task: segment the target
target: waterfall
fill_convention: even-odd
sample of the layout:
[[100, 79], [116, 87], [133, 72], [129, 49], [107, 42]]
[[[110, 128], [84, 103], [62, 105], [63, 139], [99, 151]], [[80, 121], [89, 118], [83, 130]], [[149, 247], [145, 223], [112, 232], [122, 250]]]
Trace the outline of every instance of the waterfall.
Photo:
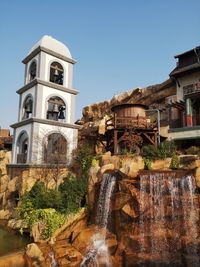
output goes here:
[[99, 228], [103, 228], [106, 230], [105, 231], [101, 231], [101, 233], [97, 231], [93, 236], [91, 242], [92, 245], [88, 248], [88, 252], [84, 258], [80, 266], [81, 267], [93, 266], [94, 267], [98, 266], [98, 264], [97, 257], [101, 257], [103, 259], [105, 267], [111, 267], [111, 264], [109, 260], [109, 254], [108, 249], [106, 243], [106, 232], [109, 217], [110, 205], [110, 204], [112, 193], [114, 189], [116, 181], [116, 178], [114, 174], [110, 174], [106, 173], [103, 176], [103, 178], [101, 183], [99, 197], [97, 205], [96, 224]]
[[51, 267], [58, 267], [58, 265], [56, 261], [54, 252], [52, 250], [49, 254], [50, 259], [51, 263]]
[[178, 177], [176, 172], [157, 172], [153, 173], [140, 175], [140, 213], [138, 222], [139, 226], [139, 236], [137, 237], [140, 247], [138, 252], [139, 258], [138, 264], [145, 267], [144, 261], [152, 266], [182, 266], [195, 267], [200, 266], [199, 247], [198, 241], [199, 233], [199, 200], [196, 193], [195, 182], [195, 178], [191, 175], [187, 175], [180, 177]]
[[108, 174], [104, 174], [100, 189], [100, 192], [97, 206], [96, 223], [99, 227], [102, 227], [107, 228], [107, 226], [109, 215], [110, 201], [113, 190], [115, 185], [116, 179], [117, 178], [113, 175]]

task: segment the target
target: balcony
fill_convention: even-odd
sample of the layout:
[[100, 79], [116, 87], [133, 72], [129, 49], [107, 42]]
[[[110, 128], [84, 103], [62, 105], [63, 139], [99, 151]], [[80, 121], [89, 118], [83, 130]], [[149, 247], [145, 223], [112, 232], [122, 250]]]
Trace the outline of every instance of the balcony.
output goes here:
[[144, 117], [139, 116], [135, 117], [121, 117], [115, 116], [115, 117], [110, 119], [106, 121], [106, 128], [107, 130], [112, 128], [119, 129], [134, 129], [132, 128], [141, 129], [154, 129], [156, 126], [157, 128], [157, 122], [151, 122], [150, 119], [148, 119]]
[[196, 114], [192, 116], [190, 122], [191, 122], [189, 126], [187, 122], [187, 117], [185, 115], [179, 118], [174, 120], [170, 120], [169, 124], [170, 128], [170, 129], [185, 128], [189, 128], [197, 126], [200, 126], [200, 114]]

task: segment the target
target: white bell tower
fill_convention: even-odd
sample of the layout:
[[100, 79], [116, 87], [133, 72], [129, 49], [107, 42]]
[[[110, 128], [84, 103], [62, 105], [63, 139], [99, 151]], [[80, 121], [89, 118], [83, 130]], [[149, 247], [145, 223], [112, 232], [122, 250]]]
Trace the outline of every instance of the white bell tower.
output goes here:
[[65, 163], [70, 161], [73, 149], [76, 148], [77, 142], [78, 125], [74, 125], [75, 105], [75, 98], [78, 92], [72, 88], [73, 66], [76, 62], [72, 57], [68, 49], [64, 44], [49, 36], [45, 35], [39, 42], [35, 44], [28, 54], [26, 58], [22, 61], [25, 65], [25, 77], [24, 86], [17, 91], [19, 95], [19, 107], [18, 122], [10, 126], [14, 129], [14, 137], [12, 153], [12, 164], [22, 164]]

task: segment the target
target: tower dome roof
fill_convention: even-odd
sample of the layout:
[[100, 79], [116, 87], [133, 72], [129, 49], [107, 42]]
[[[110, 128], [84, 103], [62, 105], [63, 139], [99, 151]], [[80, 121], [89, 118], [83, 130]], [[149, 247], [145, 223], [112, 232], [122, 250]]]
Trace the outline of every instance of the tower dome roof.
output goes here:
[[44, 35], [31, 49], [29, 52], [30, 55], [36, 48], [40, 46], [53, 51], [61, 55], [69, 58], [72, 59], [72, 58], [71, 54], [69, 50], [64, 44], [59, 41], [48, 35]]

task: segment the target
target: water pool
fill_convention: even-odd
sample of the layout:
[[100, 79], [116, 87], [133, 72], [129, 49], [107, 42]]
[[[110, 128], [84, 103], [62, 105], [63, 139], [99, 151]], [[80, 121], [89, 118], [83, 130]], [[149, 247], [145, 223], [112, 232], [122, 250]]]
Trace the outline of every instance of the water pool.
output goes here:
[[30, 239], [29, 235], [21, 235], [21, 234], [16, 232], [11, 229], [7, 228], [5, 225], [5, 223], [0, 221], [0, 256], [4, 255], [8, 253], [14, 252], [24, 248], [27, 244], [32, 242], [31, 237]]

